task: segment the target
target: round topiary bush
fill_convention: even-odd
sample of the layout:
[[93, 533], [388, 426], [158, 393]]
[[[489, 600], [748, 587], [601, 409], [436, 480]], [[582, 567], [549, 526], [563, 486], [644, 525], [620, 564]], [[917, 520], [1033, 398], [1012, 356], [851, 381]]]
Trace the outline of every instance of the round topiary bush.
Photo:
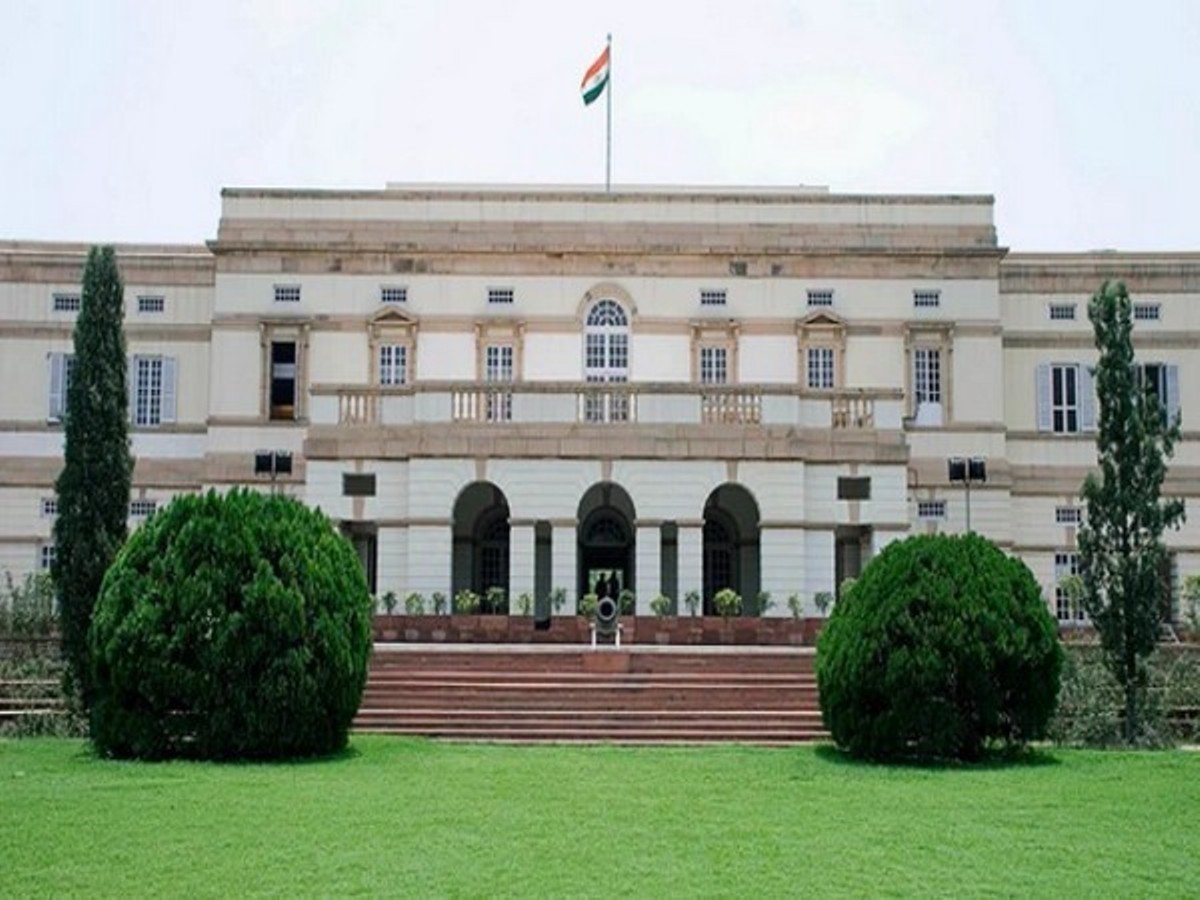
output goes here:
[[990, 741], [1015, 746], [1044, 736], [1056, 702], [1063, 659], [1055, 624], [1030, 569], [976, 534], [961, 536], [918, 536], [892, 543], [867, 566], [861, 577], [837, 603], [819, 638], [816, 668], [823, 715], [835, 741], [852, 755], [873, 759], [977, 758]]
[[122, 757], [273, 758], [331, 753], [343, 747], [364, 688], [371, 643], [371, 601], [362, 567], [353, 549], [321, 513], [289, 499], [236, 489], [228, 494], [178, 497], [133, 534], [105, 575], [89, 635], [95, 694], [91, 715], [91, 737], [99, 752]]

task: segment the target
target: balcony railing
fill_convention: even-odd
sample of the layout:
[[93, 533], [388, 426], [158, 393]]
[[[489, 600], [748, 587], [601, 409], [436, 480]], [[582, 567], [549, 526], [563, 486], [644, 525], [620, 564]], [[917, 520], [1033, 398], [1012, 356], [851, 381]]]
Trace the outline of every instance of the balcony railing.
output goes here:
[[617, 426], [624, 424], [657, 425], [692, 424], [718, 426], [778, 426], [845, 431], [901, 428], [902, 392], [893, 389], [812, 391], [796, 386], [775, 384], [722, 386], [669, 383], [620, 383], [538, 382], [491, 384], [472, 382], [420, 382], [398, 387], [319, 385], [311, 389], [310, 419], [316, 426], [387, 427], [431, 423], [573, 423]]

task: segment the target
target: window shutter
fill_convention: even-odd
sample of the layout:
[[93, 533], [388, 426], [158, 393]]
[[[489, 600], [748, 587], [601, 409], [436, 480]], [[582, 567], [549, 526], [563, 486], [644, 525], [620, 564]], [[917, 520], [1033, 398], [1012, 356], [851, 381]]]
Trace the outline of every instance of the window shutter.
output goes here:
[[50, 382], [48, 419], [53, 422], [61, 421], [65, 407], [64, 380], [65, 353], [48, 353], [48, 358]]
[[1079, 388], [1080, 431], [1096, 431], [1095, 376], [1095, 368], [1085, 364], [1079, 366], [1079, 375], [1080, 379]]
[[1036, 419], [1038, 431], [1052, 431], [1051, 402], [1050, 364], [1038, 364], [1036, 371], [1035, 385], [1036, 389]]
[[162, 423], [175, 423], [177, 416], [177, 383], [177, 363], [175, 357], [162, 357], [162, 390], [160, 419]]
[[1166, 377], [1165, 404], [1169, 422], [1174, 422], [1181, 412], [1181, 402], [1179, 386], [1178, 365], [1167, 365], [1165, 367]]
[[137, 371], [138, 356], [129, 357], [127, 374], [128, 384], [129, 422], [136, 424]]

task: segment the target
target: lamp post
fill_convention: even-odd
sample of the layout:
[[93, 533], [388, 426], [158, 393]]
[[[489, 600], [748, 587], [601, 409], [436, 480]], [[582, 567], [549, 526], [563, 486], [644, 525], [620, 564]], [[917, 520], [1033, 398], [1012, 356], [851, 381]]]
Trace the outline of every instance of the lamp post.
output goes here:
[[970, 490], [971, 482], [986, 483], [986, 461], [980, 457], [973, 457], [969, 459], [961, 457], [950, 457], [948, 461], [948, 474], [950, 483], [963, 483], [966, 491], [966, 532], [971, 533]]

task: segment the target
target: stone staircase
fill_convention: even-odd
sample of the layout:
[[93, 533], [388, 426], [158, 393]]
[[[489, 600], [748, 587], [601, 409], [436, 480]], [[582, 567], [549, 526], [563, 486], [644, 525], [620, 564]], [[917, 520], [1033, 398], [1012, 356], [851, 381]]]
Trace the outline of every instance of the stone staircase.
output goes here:
[[447, 645], [377, 644], [366, 689], [354, 727], [361, 732], [421, 735], [443, 739], [507, 742], [609, 742], [627, 744], [686, 744], [737, 742], [764, 745], [788, 745], [827, 739], [821, 719], [811, 649], [793, 648], [637, 646], [591, 650], [575, 646]]

